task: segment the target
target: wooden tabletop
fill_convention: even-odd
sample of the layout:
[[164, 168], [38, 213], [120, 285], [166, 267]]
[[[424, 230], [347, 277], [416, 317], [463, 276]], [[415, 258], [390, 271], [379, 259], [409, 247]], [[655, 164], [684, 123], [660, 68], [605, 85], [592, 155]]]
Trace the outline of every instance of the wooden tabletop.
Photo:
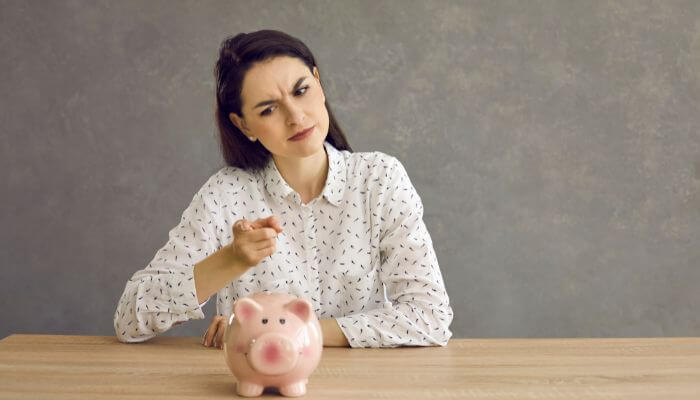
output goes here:
[[[456, 399], [700, 399], [700, 338], [646, 338], [642, 339], [452, 339], [447, 347], [376, 349], [325, 348], [321, 362], [309, 380], [305, 399], [418, 399], [433, 398]], [[122, 344], [115, 337], [85, 336], [28, 335], [10, 335], [0, 341], [0, 399], [154, 399], [235, 398], [235, 381], [225, 363], [222, 350], [202, 347], [199, 337], [157, 337], [141, 344]], [[284, 398], [268, 389], [263, 397]]]

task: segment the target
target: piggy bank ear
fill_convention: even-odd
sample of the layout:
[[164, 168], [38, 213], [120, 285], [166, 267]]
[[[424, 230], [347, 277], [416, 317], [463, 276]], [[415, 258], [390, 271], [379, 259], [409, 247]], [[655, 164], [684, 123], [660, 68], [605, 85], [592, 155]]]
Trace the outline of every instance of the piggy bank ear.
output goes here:
[[311, 304], [307, 300], [303, 299], [296, 299], [285, 304], [284, 308], [297, 316], [304, 322], [308, 322], [311, 316]]
[[235, 302], [234, 309], [234, 313], [235, 317], [242, 323], [247, 322], [254, 318], [262, 312], [262, 307], [258, 303], [253, 300], [249, 298], [242, 298]]

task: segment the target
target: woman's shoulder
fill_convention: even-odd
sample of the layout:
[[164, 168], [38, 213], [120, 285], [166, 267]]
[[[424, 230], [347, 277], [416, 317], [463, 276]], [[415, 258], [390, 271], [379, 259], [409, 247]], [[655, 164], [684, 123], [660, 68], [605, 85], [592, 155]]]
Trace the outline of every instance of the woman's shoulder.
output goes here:
[[200, 190], [201, 194], [220, 195], [224, 193], [229, 193], [236, 192], [256, 184], [258, 178], [255, 173], [241, 168], [230, 166], [224, 166], [215, 171], [206, 181], [202, 186]]
[[347, 176], [354, 186], [364, 187], [371, 191], [384, 189], [388, 185], [396, 185], [403, 181], [410, 181], [405, 168], [399, 158], [381, 151], [355, 152], [351, 153], [347, 151], [343, 151], [348, 169]]
[[352, 152], [346, 151], [342, 152], [346, 159], [346, 165], [355, 172], [364, 175], [372, 175], [393, 169], [398, 160], [397, 158], [381, 151]]
[[214, 173], [210, 179], [222, 184], [232, 184], [234, 185], [239, 184], [255, 183], [258, 178], [254, 172], [242, 168], [231, 166], [224, 166]]

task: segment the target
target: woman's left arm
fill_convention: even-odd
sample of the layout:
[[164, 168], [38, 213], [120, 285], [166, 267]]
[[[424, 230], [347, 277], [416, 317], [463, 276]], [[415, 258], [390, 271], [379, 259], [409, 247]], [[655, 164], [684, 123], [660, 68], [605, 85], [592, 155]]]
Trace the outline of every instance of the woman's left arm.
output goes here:
[[398, 159], [391, 157], [391, 165], [388, 169], [386, 182], [382, 185], [377, 201], [381, 215], [381, 227], [379, 241], [381, 262], [380, 277], [387, 290], [388, 303], [382, 308], [338, 318], [338, 323], [352, 347], [394, 347], [404, 345], [415, 346], [446, 345], [452, 334], [449, 328], [453, 315], [430, 235], [423, 220], [423, 205], [404, 168]]

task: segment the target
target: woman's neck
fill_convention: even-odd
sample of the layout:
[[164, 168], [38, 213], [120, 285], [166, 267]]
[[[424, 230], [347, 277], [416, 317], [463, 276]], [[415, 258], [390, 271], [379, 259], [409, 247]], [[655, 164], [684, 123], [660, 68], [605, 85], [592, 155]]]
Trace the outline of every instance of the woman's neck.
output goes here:
[[301, 158], [286, 158], [278, 157], [273, 155], [273, 159], [282, 177], [292, 189], [300, 195], [303, 203], [306, 204], [318, 196], [324, 188], [328, 172], [328, 157], [324, 146], [322, 150], [309, 157]]

